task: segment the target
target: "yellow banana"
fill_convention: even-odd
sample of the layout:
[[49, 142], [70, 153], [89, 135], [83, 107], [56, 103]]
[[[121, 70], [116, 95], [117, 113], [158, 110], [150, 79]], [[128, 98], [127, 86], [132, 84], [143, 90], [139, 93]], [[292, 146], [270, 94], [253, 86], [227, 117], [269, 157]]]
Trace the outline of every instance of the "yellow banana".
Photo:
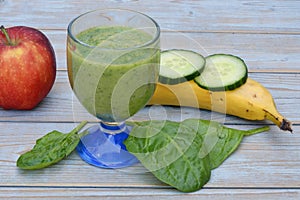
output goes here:
[[266, 88], [259, 83], [249, 78], [248, 78], [245, 84], [231, 91], [222, 91], [214, 92], [201, 88], [193, 81], [189, 81], [173, 85], [158, 83], [154, 94], [148, 105], [158, 104], [163, 105], [184, 106], [205, 109], [236, 116], [248, 120], [263, 120], [267, 119], [271, 121], [283, 130], [287, 130], [292, 132], [291, 123], [282, 116], [277, 110], [272, 96]]

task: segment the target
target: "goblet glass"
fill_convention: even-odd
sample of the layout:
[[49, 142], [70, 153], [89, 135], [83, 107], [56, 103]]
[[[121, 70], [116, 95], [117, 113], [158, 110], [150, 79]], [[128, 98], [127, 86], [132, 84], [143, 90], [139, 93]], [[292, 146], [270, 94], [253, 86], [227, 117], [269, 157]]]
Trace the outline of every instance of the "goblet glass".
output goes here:
[[85, 13], [72, 20], [68, 26], [67, 47], [67, 61], [69, 82], [77, 98], [89, 113], [100, 119], [99, 125], [93, 126], [87, 130], [89, 133], [82, 137], [80, 142], [77, 147], [77, 151], [83, 160], [90, 164], [100, 167], [107, 168], [117, 168], [126, 167], [138, 162], [136, 158], [127, 151], [123, 142], [129, 135], [131, 128], [124, 121], [132, 116], [145, 106], [154, 93], [156, 83], [158, 79], [160, 56], [160, 29], [157, 23], [153, 19], [146, 15], [138, 12], [122, 9], [104, 9], [102, 10], [96, 10]]

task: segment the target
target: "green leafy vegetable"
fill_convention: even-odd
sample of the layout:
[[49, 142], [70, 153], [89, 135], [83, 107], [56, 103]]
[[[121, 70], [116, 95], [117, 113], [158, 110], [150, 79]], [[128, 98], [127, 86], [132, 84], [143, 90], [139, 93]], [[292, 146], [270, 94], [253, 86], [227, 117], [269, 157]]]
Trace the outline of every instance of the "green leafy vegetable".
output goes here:
[[160, 180], [182, 191], [188, 192], [196, 190], [204, 185], [210, 179], [210, 168], [208, 155], [207, 157], [201, 159], [197, 159], [194, 152], [199, 152], [203, 143], [201, 135], [198, 134], [189, 127], [179, 123], [170, 121], [150, 121], [146, 122], [143, 122], [133, 128], [129, 137], [125, 142], [127, 149], [137, 157], [145, 167], [155, 175]]
[[67, 156], [75, 149], [78, 144], [80, 140], [81, 135], [78, 135], [78, 132], [85, 126], [87, 122], [85, 121], [80, 123], [77, 127], [67, 134], [62, 133], [55, 130], [49, 133], [37, 140], [35, 145], [33, 149], [23, 154], [18, 158], [17, 162], [17, 166], [22, 169], [41, 169], [58, 162]]
[[219, 123], [214, 121], [203, 120], [193, 119], [189, 119], [182, 122], [185, 126], [190, 127], [204, 138], [204, 145], [200, 153], [200, 157], [204, 157], [205, 155], [209, 154], [211, 166], [211, 169], [214, 169], [221, 165], [226, 158], [228, 157], [237, 149], [243, 138], [245, 136], [251, 135], [270, 130], [267, 126], [259, 128], [248, 130], [239, 130], [230, 128], [223, 126]]
[[162, 121], [151, 121], [135, 123], [130, 135], [125, 142], [126, 148], [140, 160], [142, 164], [160, 180], [184, 192], [190, 192], [198, 190], [209, 181], [211, 170], [216, 168], [230, 155], [236, 150], [242, 140], [243, 136], [257, 133], [265, 131], [270, 127], [264, 127], [247, 131], [243, 131], [224, 127], [220, 123], [211, 121], [194, 119], [187, 119], [182, 122]]

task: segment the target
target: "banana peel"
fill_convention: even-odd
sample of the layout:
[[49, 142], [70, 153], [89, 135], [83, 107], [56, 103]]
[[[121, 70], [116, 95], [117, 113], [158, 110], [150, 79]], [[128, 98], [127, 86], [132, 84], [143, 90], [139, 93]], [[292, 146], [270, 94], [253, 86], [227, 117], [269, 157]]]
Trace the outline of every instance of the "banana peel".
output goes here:
[[233, 90], [227, 91], [209, 91], [198, 86], [193, 80], [173, 85], [158, 83], [155, 92], [148, 105], [166, 105], [177, 106], [192, 107], [214, 111], [235, 116], [249, 120], [270, 120], [282, 130], [292, 132], [292, 124], [278, 112], [273, 98], [269, 91], [262, 85], [256, 81], [250, 78], [248, 78], [245, 84]]

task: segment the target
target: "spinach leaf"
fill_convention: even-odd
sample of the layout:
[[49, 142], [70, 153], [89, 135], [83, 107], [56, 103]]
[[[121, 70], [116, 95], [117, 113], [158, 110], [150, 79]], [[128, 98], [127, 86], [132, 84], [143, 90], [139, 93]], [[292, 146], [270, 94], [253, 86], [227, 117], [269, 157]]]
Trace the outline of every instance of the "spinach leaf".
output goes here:
[[56, 131], [56, 130], [49, 133], [37, 140], [35, 145], [33, 149], [23, 154], [18, 158], [17, 162], [17, 166], [22, 169], [41, 169], [58, 162], [67, 156], [75, 149], [78, 144], [80, 140], [80, 135], [78, 135], [79, 130], [85, 126], [87, 122], [85, 121], [81, 123], [73, 130], [70, 133], [66, 134]]
[[270, 130], [267, 126], [255, 129], [247, 130], [239, 130], [231, 128], [226, 127], [217, 122], [213, 121], [205, 120], [192, 119], [188, 119], [182, 122], [187, 126], [191, 127], [196, 133], [201, 134], [204, 139], [204, 144], [201, 152], [200, 153], [200, 158], [205, 156], [209, 154], [211, 166], [211, 169], [214, 169], [221, 165], [238, 147], [242, 140], [244, 136], [251, 135]]
[[150, 122], [143, 122], [133, 128], [130, 135], [125, 142], [126, 148], [138, 158], [144, 166], [156, 176], [160, 180], [176, 188], [181, 191], [190, 192], [197, 190], [207, 183], [210, 177], [210, 168], [209, 157], [207, 156], [201, 159], [198, 159], [198, 153], [202, 146], [203, 141], [202, 136], [194, 131], [189, 127], [177, 122], [167, 121], [152, 121]]
[[247, 131], [243, 131], [224, 127], [220, 123], [212, 121], [195, 119], [187, 119], [182, 122], [162, 121], [149, 121], [136, 123], [125, 143], [127, 149], [139, 159], [143, 165], [161, 181], [172, 186], [181, 191], [186, 192], [190, 192], [198, 190], [210, 180], [211, 170], [216, 168], [237, 149], [244, 135], [249, 135], [265, 131], [270, 128], [264, 127]]

